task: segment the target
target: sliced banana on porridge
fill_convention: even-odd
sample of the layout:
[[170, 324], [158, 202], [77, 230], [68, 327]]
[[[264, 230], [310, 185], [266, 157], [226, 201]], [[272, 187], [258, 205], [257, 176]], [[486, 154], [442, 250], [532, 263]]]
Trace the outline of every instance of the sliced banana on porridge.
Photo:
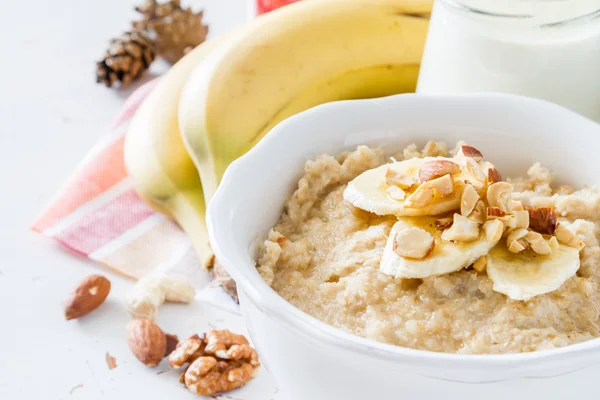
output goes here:
[[[556, 223], [555, 209], [548, 207], [525, 209], [521, 202], [513, 200], [513, 186], [503, 180], [493, 165], [484, 161], [480, 151], [470, 146], [461, 146], [453, 158], [435, 157], [416, 159], [390, 164], [365, 172], [348, 185], [343, 197], [357, 207], [379, 214], [395, 214], [399, 220], [392, 229], [383, 253], [380, 265], [381, 272], [400, 278], [423, 278], [451, 273], [470, 266], [479, 273], [486, 272], [494, 284], [494, 290], [516, 300], [527, 300], [535, 296], [556, 290], [580, 269], [579, 253], [584, 243], [566, 227]], [[440, 213], [455, 212], [444, 217], [434, 217]]]
[[483, 226], [457, 213], [452, 217], [439, 218], [433, 217], [403, 217], [393, 226], [383, 253], [380, 268], [383, 273], [400, 278], [423, 278], [450, 273], [467, 267], [489, 252], [498, 243], [502, 236], [503, 226], [501, 222], [496, 220], [487, 221]]
[[531, 249], [525, 249], [515, 254], [505, 243], [501, 243], [490, 251], [486, 258], [486, 268], [488, 276], [493, 282], [493, 290], [505, 294], [513, 300], [527, 300], [535, 296], [551, 292], [558, 289], [569, 279], [575, 275], [580, 266], [579, 250], [574, 247], [559, 243], [554, 237], [548, 241], [544, 238], [540, 239], [552, 250], [547, 254], [539, 254]]
[[459, 208], [462, 194], [466, 184], [473, 186], [478, 191], [486, 187], [491, 179], [497, 179], [497, 171], [491, 164], [481, 161], [481, 159], [464, 156], [461, 151], [455, 158], [437, 157], [415, 158], [399, 162], [390, 163], [377, 168], [366, 171], [349, 183], [344, 192], [344, 199], [358, 208], [380, 215], [417, 216], [439, 215]]

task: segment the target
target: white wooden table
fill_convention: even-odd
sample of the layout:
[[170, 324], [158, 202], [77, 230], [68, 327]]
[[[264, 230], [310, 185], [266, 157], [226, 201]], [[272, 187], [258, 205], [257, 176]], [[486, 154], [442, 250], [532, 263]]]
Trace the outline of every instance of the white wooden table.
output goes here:
[[[123, 298], [131, 282], [29, 231], [29, 225], [100, 135], [131, 90], [121, 92], [107, 89], [94, 83], [95, 61], [100, 58], [108, 40], [126, 29], [133, 15], [133, 0], [82, 1], [78, 0], [3, 1], [0, 70], [0, 208], [3, 218], [0, 228], [0, 333], [2, 352], [0, 359], [0, 400], [31, 399], [49, 400], [66, 399], [197, 399], [177, 382], [177, 374], [162, 364], [156, 369], [146, 368], [131, 355], [124, 338], [124, 327], [130, 318], [123, 307]], [[161, 311], [160, 326], [183, 337], [213, 326], [244, 332], [242, 317], [200, 304], [191, 307], [166, 305]], [[60, 303], [76, 282], [89, 273], [103, 273], [112, 280], [113, 288], [109, 300], [97, 312], [82, 320], [65, 322]], [[187, 0], [188, 4], [204, 7], [212, 36], [223, 32], [248, 18], [245, 0]], [[244, 389], [230, 393], [226, 399], [263, 400], [284, 398], [265, 369]], [[117, 359], [117, 368], [109, 370], [105, 358], [107, 352]], [[165, 66], [155, 65], [146, 79], [164, 71]]]

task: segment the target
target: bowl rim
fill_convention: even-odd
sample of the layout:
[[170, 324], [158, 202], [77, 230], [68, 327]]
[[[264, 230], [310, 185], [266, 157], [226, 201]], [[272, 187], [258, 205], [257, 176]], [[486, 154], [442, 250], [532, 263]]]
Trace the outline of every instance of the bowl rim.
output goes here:
[[315, 341], [362, 354], [370, 357], [399, 362], [409, 362], [413, 365], [447, 367], [458, 369], [486, 368], [513, 369], [518, 364], [519, 368], [560, 360], [569, 355], [600, 353], [600, 337], [583, 342], [555, 349], [523, 353], [499, 354], [465, 354], [445, 353], [414, 349], [375, 341], [346, 332], [319, 320], [296, 307], [282, 297], [263, 281], [258, 272], [246, 267], [239, 268], [230, 258], [231, 251], [246, 252], [230, 244], [224, 247], [221, 232], [216, 226], [231, 226], [231, 224], [216, 223], [227, 214], [229, 200], [225, 200], [236, 179], [237, 171], [245, 169], [247, 163], [269, 151], [271, 144], [275, 138], [293, 131], [292, 127], [304, 119], [309, 119], [316, 115], [344, 111], [346, 115], [355, 115], [350, 109], [378, 105], [384, 102], [397, 102], [399, 106], [416, 98], [428, 98], [440, 101], [489, 103], [489, 107], [518, 102], [524, 106], [541, 108], [548, 113], [563, 114], [562, 118], [569, 118], [580, 124], [588, 124], [600, 134], [600, 125], [593, 121], [575, 112], [550, 102], [518, 95], [498, 93], [471, 93], [469, 94], [402, 94], [382, 98], [338, 101], [320, 105], [286, 119], [273, 128], [262, 140], [247, 153], [232, 163], [226, 171], [217, 191], [209, 204], [207, 211], [207, 225], [210, 242], [217, 257], [237, 283], [239, 288], [262, 312], [292, 328], [298, 333], [308, 335]]

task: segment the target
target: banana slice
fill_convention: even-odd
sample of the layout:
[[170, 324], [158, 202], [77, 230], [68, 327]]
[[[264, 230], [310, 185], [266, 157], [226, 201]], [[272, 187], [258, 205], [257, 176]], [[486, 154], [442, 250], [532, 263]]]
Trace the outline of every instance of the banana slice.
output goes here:
[[[431, 197], [426, 199], [427, 204], [419, 207], [411, 206], [411, 196], [419, 181], [419, 172], [422, 165], [429, 161], [444, 160], [455, 162], [453, 159], [440, 157], [427, 157], [425, 158], [416, 158], [384, 165], [377, 168], [366, 171], [349, 183], [344, 192], [344, 198], [358, 208], [380, 215], [415, 216], [439, 215], [459, 208], [464, 183], [461, 179], [454, 182], [454, 190], [449, 194], [445, 195], [432, 191], [423, 195]], [[390, 175], [396, 175], [396, 185], [388, 186]], [[395, 186], [406, 192], [404, 196], [398, 196]]]
[[[435, 226], [438, 218], [432, 217], [402, 217], [393, 227], [383, 252], [380, 268], [383, 273], [400, 278], [425, 278], [430, 276], [441, 275], [457, 271], [472, 264], [478, 259], [488, 253], [500, 240], [502, 233], [502, 224], [498, 221], [488, 221], [488, 224], [481, 229], [479, 237], [475, 240], [467, 242], [453, 242], [441, 239], [443, 231]], [[418, 228], [429, 233], [435, 239], [433, 249], [428, 252], [424, 258], [420, 259], [400, 256], [394, 249], [397, 235]]]
[[580, 266], [579, 251], [575, 248], [556, 243], [550, 255], [539, 255], [530, 250], [526, 250], [516, 254], [509, 251], [504, 241], [491, 250], [487, 257], [487, 275], [494, 283], [493, 290], [504, 294], [514, 300], [528, 300], [535, 296], [558, 290], [563, 283], [576, 274]]

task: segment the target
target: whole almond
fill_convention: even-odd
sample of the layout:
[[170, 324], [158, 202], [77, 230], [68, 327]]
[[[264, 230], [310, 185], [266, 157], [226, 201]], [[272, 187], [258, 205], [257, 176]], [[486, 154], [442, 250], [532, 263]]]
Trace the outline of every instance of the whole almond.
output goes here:
[[167, 338], [163, 332], [153, 321], [146, 319], [134, 319], [126, 326], [126, 336], [129, 347], [133, 354], [144, 364], [151, 367], [158, 365], [165, 355], [167, 350]]
[[75, 289], [64, 302], [64, 313], [67, 320], [75, 319], [85, 315], [97, 308], [106, 300], [111, 288], [111, 284], [108, 279], [100, 275], [90, 275], [81, 281]]
[[424, 163], [421, 167], [419, 171], [419, 180], [422, 182], [430, 181], [430, 180], [441, 177], [447, 174], [453, 175], [460, 172], [460, 166], [452, 161], [444, 160], [433, 160]]

